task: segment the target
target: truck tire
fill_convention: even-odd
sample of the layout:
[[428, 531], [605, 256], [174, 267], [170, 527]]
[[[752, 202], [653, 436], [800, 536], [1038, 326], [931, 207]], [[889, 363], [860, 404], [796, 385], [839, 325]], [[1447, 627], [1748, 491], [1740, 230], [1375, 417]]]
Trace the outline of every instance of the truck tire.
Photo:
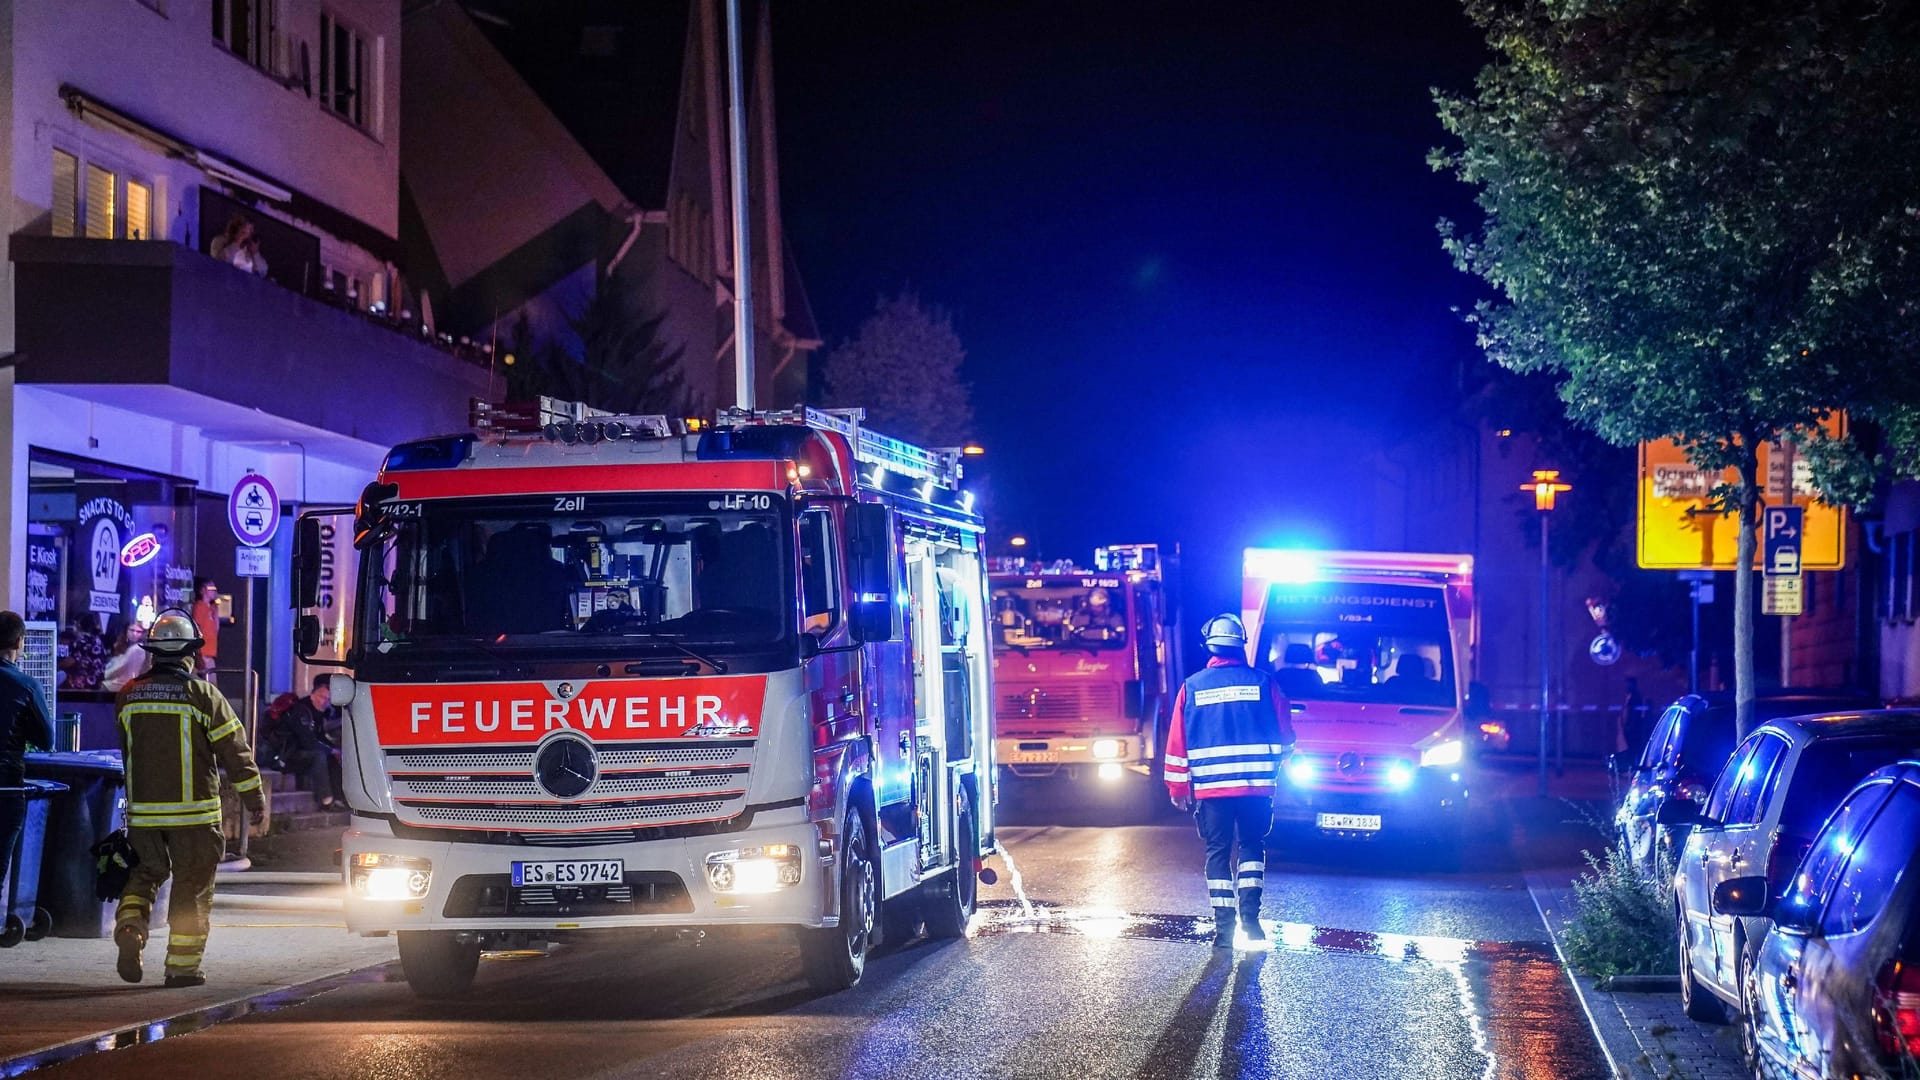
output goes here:
[[879, 889], [878, 877], [864, 814], [856, 808], [849, 811], [844, 828], [839, 864], [840, 876], [840, 913], [838, 926], [816, 929], [803, 929], [800, 934], [802, 967], [805, 980], [815, 989], [832, 992], [857, 986], [863, 974], [877, 916]]
[[464, 996], [471, 988], [475, 978], [481, 950], [478, 941], [462, 942], [453, 931], [400, 931], [398, 935], [398, 948], [403, 974], [416, 996], [426, 999], [446, 999]]
[[944, 879], [933, 883], [927, 897], [926, 926], [929, 937], [935, 939], [952, 939], [964, 937], [977, 904], [979, 840], [970, 796], [963, 793], [959, 801], [956, 817], [957, 855], [953, 869]]

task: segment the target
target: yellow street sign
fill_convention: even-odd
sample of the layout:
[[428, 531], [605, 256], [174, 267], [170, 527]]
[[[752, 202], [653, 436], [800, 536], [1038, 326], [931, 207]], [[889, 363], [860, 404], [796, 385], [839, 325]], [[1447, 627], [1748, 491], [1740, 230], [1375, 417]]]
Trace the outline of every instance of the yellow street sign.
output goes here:
[[1804, 610], [1803, 577], [1799, 575], [1767, 577], [1763, 579], [1762, 614], [1793, 616], [1802, 615]]
[[[1734, 570], [1739, 532], [1737, 515], [1716, 513], [1707, 498], [1716, 485], [1735, 482], [1737, 474], [1730, 469], [1720, 472], [1696, 468], [1673, 440], [1641, 443], [1639, 459], [1637, 559], [1643, 569]], [[1804, 534], [1800, 539], [1800, 570], [1835, 570], [1845, 567], [1847, 514], [1843, 509], [1815, 501], [1807, 459], [1775, 443], [1761, 448], [1760, 463], [1768, 506], [1785, 502], [1791, 473], [1792, 505], [1805, 507]], [[1844, 432], [1844, 421], [1837, 417], [1830, 425], [1835, 432]], [[1754, 547], [1756, 569], [1762, 552], [1757, 536]]]

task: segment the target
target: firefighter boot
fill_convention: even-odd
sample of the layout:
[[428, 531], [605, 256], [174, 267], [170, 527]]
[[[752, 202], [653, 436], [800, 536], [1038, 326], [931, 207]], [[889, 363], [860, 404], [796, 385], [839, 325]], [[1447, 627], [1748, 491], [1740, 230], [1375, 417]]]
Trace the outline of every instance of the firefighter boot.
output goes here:
[[1246, 937], [1249, 942], [1264, 942], [1268, 940], [1260, 919], [1261, 889], [1242, 889], [1240, 896], [1240, 910], [1239, 917]]
[[116, 970], [120, 977], [128, 983], [140, 983], [143, 977], [143, 963], [142, 952], [145, 943], [144, 936], [136, 925], [124, 923], [116, 927], [114, 935], [118, 951]]
[[1231, 907], [1214, 907], [1214, 931], [1211, 946], [1216, 949], [1233, 949], [1236, 927], [1236, 918], [1235, 909]]

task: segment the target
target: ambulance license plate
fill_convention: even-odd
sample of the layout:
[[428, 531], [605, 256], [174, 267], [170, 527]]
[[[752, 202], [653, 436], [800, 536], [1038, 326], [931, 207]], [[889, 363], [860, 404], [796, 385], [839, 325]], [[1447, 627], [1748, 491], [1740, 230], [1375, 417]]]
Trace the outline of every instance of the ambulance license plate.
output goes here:
[[1382, 815], [1343, 814], [1319, 813], [1317, 817], [1317, 826], [1322, 829], [1331, 830], [1376, 832], [1382, 829]]
[[1061, 759], [1058, 751], [1023, 751], [1016, 754], [1016, 763], [1031, 764], [1056, 763]]
[[512, 886], [516, 887], [558, 885], [582, 885], [621, 884], [624, 879], [624, 861], [617, 859], [598, 860], [522, 862], [516, 861], [511, 863]]

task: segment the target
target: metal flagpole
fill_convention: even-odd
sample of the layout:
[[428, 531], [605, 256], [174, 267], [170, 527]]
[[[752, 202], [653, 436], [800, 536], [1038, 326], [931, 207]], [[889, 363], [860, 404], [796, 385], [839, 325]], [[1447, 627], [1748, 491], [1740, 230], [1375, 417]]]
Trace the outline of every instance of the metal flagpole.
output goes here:
[[727, 0], [728, 58], [730, 84], [731, 180], [733, 209], [734, 317], [736, 405], [741, 408], [755, 408], [754, 347], [752, 323], [750, 237], [747, 172], [747, 142], [743, 88], [739, 0]]

